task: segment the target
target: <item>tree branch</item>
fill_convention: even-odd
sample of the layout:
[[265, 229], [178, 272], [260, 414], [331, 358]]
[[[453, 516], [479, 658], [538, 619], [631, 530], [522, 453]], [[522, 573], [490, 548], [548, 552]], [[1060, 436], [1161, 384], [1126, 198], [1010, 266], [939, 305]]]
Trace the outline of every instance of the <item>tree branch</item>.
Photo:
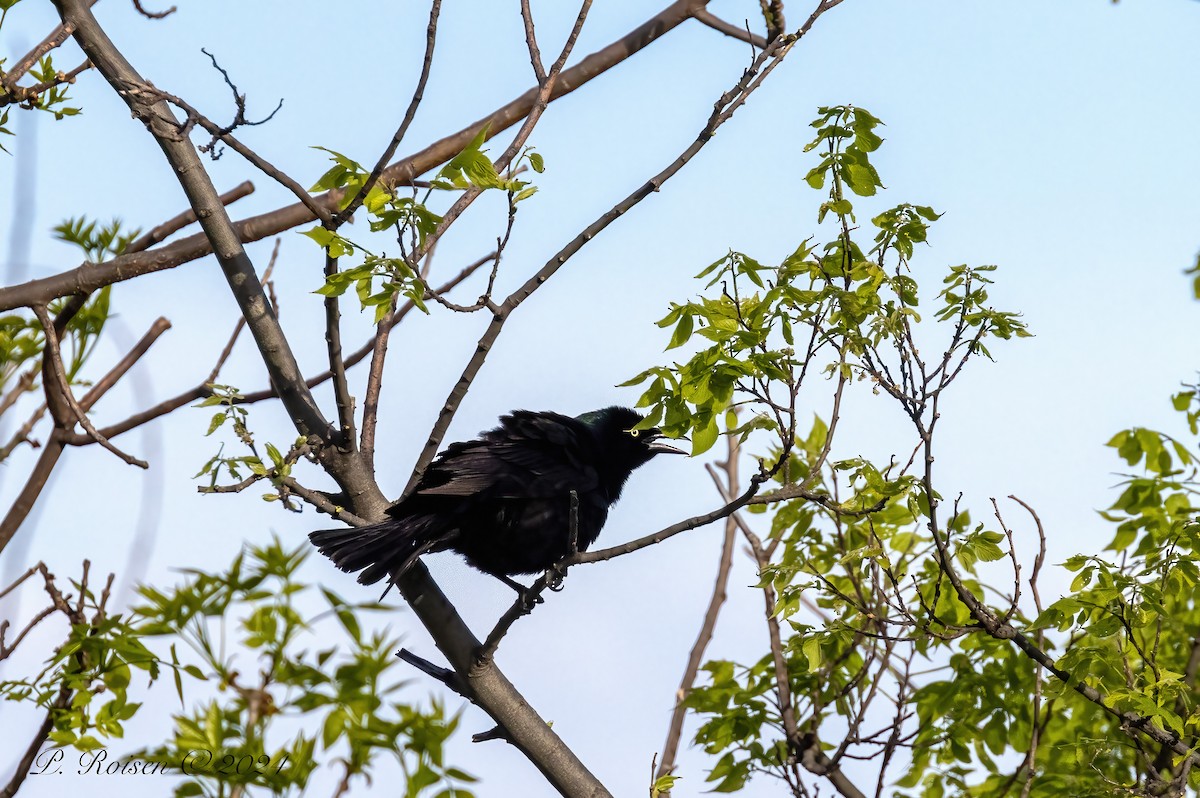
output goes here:
[[695, 19], [705, 25], [726, 35], [750, 44], [759, 49], [765, 49], [768, 43], [767, 39], [719, 18], [706, 9], [700, 9], [694, 15]]
[[71, 409], [76, 421], [85, 429], [92, 440], [119, 457], [128, 464], [138, 466], [144, 469], [150, 467], [147, 463], [120, 450], [98, 432], [74, 396], [65, 372], [54, 323], [45, 306], [34, 306], [34, 311], [42, 325], [45, 333], [45, 359], [55, 380], [45, 380], [47, 403], [54, 417], [56, 426], [69, 430], [71, 423], [63, 412], [55, 409], [56, 402], [54, 394]]

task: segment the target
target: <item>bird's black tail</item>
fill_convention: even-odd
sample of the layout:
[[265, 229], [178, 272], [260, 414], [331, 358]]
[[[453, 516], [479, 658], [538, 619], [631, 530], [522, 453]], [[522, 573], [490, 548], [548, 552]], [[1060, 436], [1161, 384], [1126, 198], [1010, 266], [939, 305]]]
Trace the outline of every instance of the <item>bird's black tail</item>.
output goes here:
[[394, 518], [371, 526], [318, 530], [309, 534], [310, 541], [341, 570], [348, 572], [362, 571], [356, 580], [362, 584], [373, 584], [386, 577], [393, 581], [413, 564], [420, 555], [435, 548], [442, 542], [431, 517], [411, 516], [403, 519]]

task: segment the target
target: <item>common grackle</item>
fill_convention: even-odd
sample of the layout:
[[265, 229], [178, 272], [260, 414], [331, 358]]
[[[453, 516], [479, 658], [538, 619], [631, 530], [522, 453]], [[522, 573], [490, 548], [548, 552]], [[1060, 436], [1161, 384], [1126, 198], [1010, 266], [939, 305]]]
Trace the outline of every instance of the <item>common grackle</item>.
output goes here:
[[685, 453], [663, 441], [659, 429], [632, 430], [642, 417], [630, 408], [609, 407], [574, 418], [551, 412], [516, 411], [500, 418], [500, 426], [470, 441], [451, 444], [431, 464], [410, 494], [387, 510], [388, 519], [372, 526], [314, 531], [309, 539], [344, 572], [360, 571], [358, 582], [371, 585], [388, 576], [392, 582], [424, 553], [451, 550], [461, 553], [471, 565], [523, 591], [509, 576], [544, 572], [569, 553], [571, 490], [578, 496], [577, 550], [586, 550], [596, 539], [631, 472], [659, 453]]

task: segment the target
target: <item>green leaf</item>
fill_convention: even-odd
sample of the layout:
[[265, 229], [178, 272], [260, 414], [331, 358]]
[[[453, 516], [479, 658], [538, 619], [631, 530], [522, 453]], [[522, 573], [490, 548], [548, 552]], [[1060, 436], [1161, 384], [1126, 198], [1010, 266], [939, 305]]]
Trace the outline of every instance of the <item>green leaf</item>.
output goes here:
[[337, 740], [342, 734], [346, 726], [346, 715], [342, 708], [338, 708], [330, 712], [323, 725], [322, 734], [323, 747], [328, 750]]
[[692, 441], [693, 445], [691, 456], [696, 456], [710, 449], [715, 443], [719, 435], [718, 423], [715, 415], [711, 415], [699, 426], [693, 427]]
[[662, 794], [671, 791], [681, 777], [670, 774], [666, 774], [655, 779], [650, 789], [650, 798], [658, 798]]
[[821, 641], [820, 637], [814, 635], [805, 639], [802, 645], [802, 651], [807, 660], [809, 673], [816, 672], [820, 667], [823, 660], [821, 648]]
[[301, 234], [313, 240], [321, 247], [328, 247], [335, 238], [337, 236], [331, 231], [319, 225], [309, 230], [301, 232]]
[[103, 744], [92, 735], [83, 735], [74, 740], [74, 745], [78, 750], [85, 751], [94, 750], [103, 747]]
[[682, 345], [688, 341], [693, 333], [694, 324], [693, 315], [689, 312], [682, 313], [682, 315], [674, 331], [666, 350], [674, 349]]

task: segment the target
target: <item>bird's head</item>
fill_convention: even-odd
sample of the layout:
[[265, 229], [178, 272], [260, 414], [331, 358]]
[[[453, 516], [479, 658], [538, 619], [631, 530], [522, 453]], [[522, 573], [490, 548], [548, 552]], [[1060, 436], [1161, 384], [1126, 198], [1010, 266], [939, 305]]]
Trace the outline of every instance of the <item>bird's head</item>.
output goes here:
[[577, 418], [591, 428], [612, 463], [626, 468], [630, 471], [647, 462], [658, 453], [687, 454], [683, 450], [671, 445], [659, 428], [635, 429], [644, 418], [633, 409], [616, 406], [583, 414]]

